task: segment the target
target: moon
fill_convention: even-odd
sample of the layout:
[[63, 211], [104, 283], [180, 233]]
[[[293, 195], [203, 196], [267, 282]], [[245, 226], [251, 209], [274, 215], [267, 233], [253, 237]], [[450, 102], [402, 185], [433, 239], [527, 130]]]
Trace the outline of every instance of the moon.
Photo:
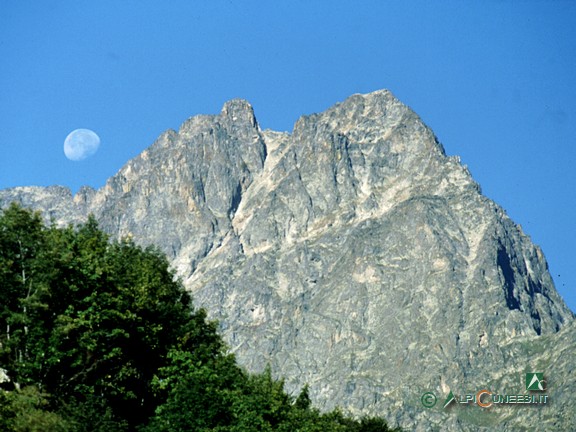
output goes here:
[[64, 142], [64, 151], [65, 155], [69, 160], [76, 161], [81, 161], [95, 154], [99, 148], [100, 142], [100, 138], [94, 131], [87, 129], [76, 129], [67, 136]]

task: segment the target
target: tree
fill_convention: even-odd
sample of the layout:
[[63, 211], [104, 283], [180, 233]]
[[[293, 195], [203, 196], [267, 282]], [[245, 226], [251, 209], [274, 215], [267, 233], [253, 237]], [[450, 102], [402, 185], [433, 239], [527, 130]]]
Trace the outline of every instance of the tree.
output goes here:
[[112, 417], [132, 428], [148, 418], [155, 410], [157, 401], [151, 390], [151, 382], [160, 367], [166, 366], [168, 350], [173, 346], [206, 353], [218, 352], [224, 347], [216, 332], [216, 326], [207, 322], [204, 310], [193, 311], [190, 297], [170, 270], [166, 258], [154, 248], [143, 249], [129, 241], [113, 242], [99, 229], [93, 217], [77, 229], [70, 227], [63, 229], [43, 226], [40, 216], [13, 205], [0, 214], [0, 291], [4, 301], [0, 310], [0, 326], [7, 331], [0, 333], [0, 363], [21, 386], [33, 384], [50, 394], [49, 405], [58, 409], [85, 404], [100, 414], [112, 412]]
[[35, 386], [30, 386], [20, 390], [11, 392], [7, 392], [0, 390], [0, 429], [4, 432], [67, 432], [75, 430], [72, 424], [57, 413], [53, 412], [48, 409], [49, 404], [47, 395], [41, 393]]
[[0, 308], [0, 328], [4, 331], [0, 332], [0, 365], [10, 365], [10, 376], [25, 383], [27, 374], [38, 365], [34, 346], [38, 331], [43, 330], [34, 325], [36, 311], [40, 306], [38, 300], [45, 286], [46, 263], [38, 259], [46, 248], [46, 232], [39, 214], [27, 211], [14, 204], [3, 212], [0, 218], [0, 294], [2, 301]]

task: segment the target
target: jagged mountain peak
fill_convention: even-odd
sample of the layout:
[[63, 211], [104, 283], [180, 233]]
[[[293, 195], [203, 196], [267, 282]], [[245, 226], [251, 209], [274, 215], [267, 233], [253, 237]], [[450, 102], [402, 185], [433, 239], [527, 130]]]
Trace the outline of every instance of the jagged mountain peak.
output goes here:
[[221, 115], [234, 122], [247, 123], [253, 127], [257, 125], [256, 119], [252, 105], [247, 101], [243, 99], [233, 99], [226, 102], [222, 108]]
[[206, 115], [204, 114], [196, 115], [186, 120], [181, 126], [178, 133], [181, 133], [193, 129], [194, 126], [207, 125], [213, 123], [225, 124], [234, 123], [238, 126], [246, 125], [252, 128], [258, 126], [252, 105], [244, 99], [236, 98], [225, 102], [219, 114], [215, 115]]
[[[73, 198], [61, 188], [22, 188], [0, 191], [0, 206], [15, 200], [40, 210], [63, 223], [77, 222], [94, 212], [104, 230], [117, 237], [130, 236], [141, 244], [157, 244], [165, 251], [198, 305], [206, 307], [221, 324], [223, 335], [240, 362], [253, 371], [270, 364], [277, 375], [285, 376], [288, 389], [296, 392], [307, 382], [314, 402], [327, 409], [338, 405], [357, 414], [382, 414], [408, 429], [427, 430], [443, 427], [456, 430], [475, 430], [477, 424], [463, 413], [438, 410], [429, 412], [419, 404], [419, 396], [428, 389], [444, 395], [447, 390], [486, 384], [487, 375], [494, 384], [513, 386], [512, 372], [555, 364], [549, 372], [559, 383], [554, 397], [562, 398], [571, 363], [550, 358], [551, 354], [538, 351], [529, 356], [524, 347], [530, 343], [545, 347], [558, 343], [564, 356], [575, 349], [564, 345], [574, 332], [574, 317], [556, 291], [543, 254], [499, 206], [482, 195], [478, 185], [457, 157], [448, 157], [435, 136], [419, 117], [386, 90], [352, 96], [321, 113], [302, 116], [289, 134], [260, 129], [251, 104], [238, 98], [225, 103], [220, 114], [195, 116], [185, 121], [178, 131], [167, 130], [146, 151], [130, 161], [98, 191], [84, 189]], [[502, 407], [493, 417], [507, 422], [502, 430], [510, 430], [529, 421], [553, 424], [555, 409], [527, 410], [525, 417], [510, 421], [513, 407]]]

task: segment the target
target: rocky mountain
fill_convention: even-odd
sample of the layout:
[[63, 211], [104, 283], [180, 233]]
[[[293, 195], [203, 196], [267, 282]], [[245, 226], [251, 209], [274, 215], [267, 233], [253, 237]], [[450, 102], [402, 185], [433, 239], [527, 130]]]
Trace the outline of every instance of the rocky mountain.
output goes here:
[[[296, 391], [308, 382], [312, 399], [322, 409], [338, 406], [355, 414], [381, 415], [408, 430], [576, 430], [576, 405], [570, 392], [574, 387], [576, 325], [573, 314], [556, 292], [543, 253], [497, 204], [486, 198], [458, 157], [449, 157], [430, 129], [408, 108], [387, 91], [352, 96], [324, 112], [299, 118], [291, 134], [260, 129], [251, 106], [244, 100], [227, 101], [219, 115], [200, 115], [187, 120], [178, 131], [168, 130], [98, 190], [83, 188], [74, 197], [66, 187], [24, 187], [0, 191], [0, 207], [15, 201], [44, 212], [45, 217], [63, 224], [82, 222], [92, 212], [105, 230], [115, 237], [132, 236], [138, 243], [160, 245], [199, 305], [221, 322], [222, 334], [241, 364], [257, 372], [269, 364], [276, 375], [285, 377], [288, 390]], [[547, 386], [544, 392], [530, 394], [547, 396], [547, 404], [495, 404], [489, 408], [455, 402], [442, 407], [449, 393], [460, 396], [487, 389], [494, 395], [521, 395], [526, 393], [525, 373], [543, 371]], [[429, 400], [421, 396], [432, 391], [437, 399], [435, 407], [425, 407]]]

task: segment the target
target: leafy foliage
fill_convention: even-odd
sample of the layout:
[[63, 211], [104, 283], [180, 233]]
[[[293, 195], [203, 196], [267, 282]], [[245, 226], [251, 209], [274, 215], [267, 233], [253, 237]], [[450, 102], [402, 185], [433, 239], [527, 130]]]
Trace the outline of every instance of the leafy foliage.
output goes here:
[[306, 386], [296, 400], [285, 393], [282, 381], [273, 380], [270, 369], [259, 375], [250, 375], [238, 366], [218, 335], [216, 323], [207, 320], [205, 310], [193, 310], [191, 299], [169, 269], [167, 259], [154, 248], [143, 249], [130, 241], [112, 242], [98, 227], [94, 217], [78, 228], [44, 227], [40, 215], [13, 205], [0, 214], [0, 365], [11, 379], [14, 388], [0, 391], [0, 429], [8, 431], [147, 431], [388, 431], [386, 423], [379, 419], [352, 420], [335, 411], [324, 415], [312, 407]]

